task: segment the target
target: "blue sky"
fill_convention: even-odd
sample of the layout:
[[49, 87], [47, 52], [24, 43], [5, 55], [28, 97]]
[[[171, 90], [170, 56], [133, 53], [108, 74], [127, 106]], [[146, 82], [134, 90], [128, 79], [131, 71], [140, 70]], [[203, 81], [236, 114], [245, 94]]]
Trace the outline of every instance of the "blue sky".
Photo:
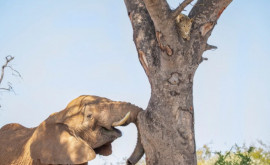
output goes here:
[[[114, 1], [60, 0], [56, 1], [50, 0], [42, 0], [38, 1], [32, 0], [0, 0], [0, 64], [4, 64], [4, 56], [9, 55], [16, 56], [12, 64], [22, 74], [23, 79], [12, 77], [8, 72], [6, 78], [13, 83], [16, 94], [3, 92], [0, 96], [2, 107], [0, 111], [0, 127], [8, 123], [16, 122], [28, 127], [36, 126], [54, 112], [62, 110], [72, 99], [83, 94], [97, 95], [116, 100], [129, 101], [146, 109], [150, 95], [150, 87], [145, 74], [139, 62], [132, 37], [132, 30], [123, 1]], [[217, 50], [203, 53], [209, 60], [202, 63], [195, 74], [194, 93], [196, 141], [198, 148], [207, 143], [215, 150], [230, 149], [230, 145], [244, 143], [253, 144], [259, 139], [270, 145], [270, 86], [270, 55], [269, 51], [270, 37], [270, 31], [269, 10], [270, 4], [268, 0], [255, 1], [235, 0], [225, 11], [221, 17], [210, 38], [209, 43], [218, 46]], [[113, 143], [113, 154], [108, 157], [98, 157], [90, 163], [99, 164], [106, 162], [114, 162], [130, 155], [135, 145], [137, 134], [134, 125], [122, 128], [124, 136]], [[169, 0], [170, 5], [174, 8], [181, 1]]]

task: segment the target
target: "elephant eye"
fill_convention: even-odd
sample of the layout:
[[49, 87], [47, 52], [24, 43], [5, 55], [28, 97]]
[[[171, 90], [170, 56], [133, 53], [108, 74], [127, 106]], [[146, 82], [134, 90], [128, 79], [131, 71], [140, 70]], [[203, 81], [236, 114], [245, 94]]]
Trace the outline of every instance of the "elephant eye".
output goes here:
[[88, 114], [87, 117], [87, 118], [91, 118], [92, 116], [92, 114]]

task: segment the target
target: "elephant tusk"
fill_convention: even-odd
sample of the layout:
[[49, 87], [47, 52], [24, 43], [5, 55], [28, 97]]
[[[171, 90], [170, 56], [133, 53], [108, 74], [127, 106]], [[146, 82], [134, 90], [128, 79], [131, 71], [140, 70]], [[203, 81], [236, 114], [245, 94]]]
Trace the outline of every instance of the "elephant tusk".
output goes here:
[[123, 125], [129, 118], [130, 116], [130, 112], [128, 112], [125, 116], [124, 118], [119, 121], [113, 123], [112, 126], [114, 127]]

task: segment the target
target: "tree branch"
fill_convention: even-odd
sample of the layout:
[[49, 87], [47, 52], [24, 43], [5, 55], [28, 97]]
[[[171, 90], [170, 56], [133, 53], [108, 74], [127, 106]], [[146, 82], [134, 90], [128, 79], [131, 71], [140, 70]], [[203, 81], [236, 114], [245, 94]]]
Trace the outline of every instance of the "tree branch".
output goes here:
[[9, 91], [12, 89], [10, 88], [0, 88], [0, 90], [4, 90]]
[[[21, 78], [22, 77], [20, 73], [11, 66], [9, 64], [14, 58], [15, 57], [9, 55], [5, 57], [6, 62], [5, 63], [2, 67], [0, 79], [0, 86], [4, 78], [5, 73], [5, 69], [8, 68], [12, 71], [12, 75], [13, 75], [17, 76]], [[8, 87], [0, 87], [0, 91], [9, 91], [7, 92], [13, 91], [15, 94], [15, 91], [14, 91], [11, 83], [9, 82], [7, 83]], [[0, 107], [1, 109], [1, 104]]]
[[143, 1], [144, 0], [124, 0], [132, 26], [133, 30], [133, 38], [138, 54], [140, 62], [146, 73], [148, 77], [153, 67], [154, 66], [158, 66], [159, 64], [159, 58], [157, 53], [155, 53], [158, 46], [155, 34], [155, 28], [150, 16]]
[[12, 83], [8, 82], [8, 87], [6, 88], [2, 88], [1, 86], [0, 90], [6, 91], [10, 92], [11, 91], [15, 93], [15, 91], [13, 89]]
[[[13, 76], [17, 76], [21, 78], [22, 78], [22, 77], [19, 71], [15, 70], [12, 66], [6, 66], [12, 70], [12, 74]], [[15, 75], [14, 73], [15, 71]]]
[[170, 16], [171, 12], [171, 10], [166, 0], [143, 0], [147, 9], [147, 10], [149, 13], [153, 22], [154, 22], [156, 32], [157, 31], [161, 31], [159, 30], [164, 29], [162, 27], [166, 26], [168, 21], [169, 21]]
[[10, 90], [12, 90], [12, 86], [7, 87], [9, 88], [0, 88], [0, 90], [12, 91]]
[[186, 6], [187, 6], [194, 0], [184, 0], [172, 13], [172, 17], [175, 18], [184, 10]]
[[200, 26], [206, 23], [216, 23], [222, 13], [226, 8], [232, 1], [233, 0], [198, 0], [190, 12], [189, 15], [190, 18], [194, 18], [195, 21], [193, 22], [198, 26]]
[[[4, 78], [5, 73], [5, 69], [8, 68], [12, 71], [12, 75], [17, 76], [21, 78], [22, 78], [21, 74], [11, 66], [9, 64], [14, 58], [15, 57], [8, 55], [10, 56], [8, 56], [5, 58], [6, 60], [5, 64], [2, 66], [2, 70], [0, 80], [0, 86]], [[9, 81], [8, 83], [8, 87], [1, 87], [0, 90], [9, 91], [13, 91], [15, 93], [13, 89], [12, 85]]]
[[[226, 8], [232, 1], [233, 0], [198, 0], [192, 9], [189, 14], [189, 17], [193, 19], [193, 21], [191, 33], [192, 38], [199, 38], [199, 40], [194, 40], [193, 49], [198, 50], [196, 54], [192, 55], [198, 60], [194, 60], [200, 63], [203, 59], [202, 55], [204, 51], [216, 48], [207, 44], [207, 41], [211, 34], [218, 20], [222, 13]], [[196, 46], [199, 45], [204, 45], [200, 47]]]
[[10, 67], [8, 65], [10, 62], [11, 61], [15, 58], [14, 57], [9, 55], [9, 56], [6, 57], [6, 63], [2, 66], [2, 70], [0, 80], [0, 84], [1, 84], [4, 77], [4, 72], [6, 67]]
[[206, 44], [205, 51], [209, 50], [213, 50], [217, 49], [217, 46]]

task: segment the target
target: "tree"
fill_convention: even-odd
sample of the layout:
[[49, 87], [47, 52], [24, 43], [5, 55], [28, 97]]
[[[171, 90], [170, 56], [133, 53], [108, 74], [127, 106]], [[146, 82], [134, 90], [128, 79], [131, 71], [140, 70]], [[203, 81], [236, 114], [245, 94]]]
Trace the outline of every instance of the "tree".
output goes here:
[[[124, 0], [133, 29], [133, 38], [138, 54], [139, 60], [148, 78], [151, 85], [151, 97], [146, 111], [138, 115], [139, 133], [146, 157], [146, 163], [150, 165], [174, 165], [178, 164], [189, 165], [196, 164], [196, 152], [194, 132], [194, 119], [193, 96], [192, 87], [193, 89], [193, 79], [195, 72], [199, 65], [204, 59], [202, 55], [206, 50], [215, 49], [216, 47], [206, 43], [219, 18], [226, 7], [230, 4], [232, 0], [198, 0], [192, 8], [187, 17], [180, 13], [194, 0], [184, 0], [175, 10], [171, 10], [166, 0]], [[134, 163], [134, 160], [129, 159], [129, 163]]]
[[[0, 79], [0, 91], [13, 91], [13, 88], [12, 83], [8, 82], [7, 85], [7, 87], [1, 87], [3, 86], [2, 81], [3, 83], [5, 73], [5, 69], [8, 68], [12, 71], [12, 75], [21, 77], [20, 73], [16, 70], [10, 65], [9, 65], [14, 58], [15, 57], [8, 55], [10, 56], [6, 56], [5, 59], [6, 60], [5, 63], [2, 67]], [[1, 104], [0, 106], [1, 108]]]

